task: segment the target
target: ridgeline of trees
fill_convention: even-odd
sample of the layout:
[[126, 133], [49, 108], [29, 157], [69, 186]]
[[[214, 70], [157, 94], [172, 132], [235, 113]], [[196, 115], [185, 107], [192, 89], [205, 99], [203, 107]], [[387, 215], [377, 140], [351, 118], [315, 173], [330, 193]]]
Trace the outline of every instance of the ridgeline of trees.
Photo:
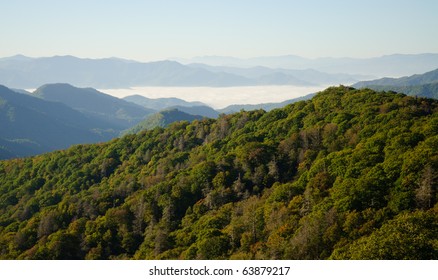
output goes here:
[[267, 113], [262, 110], [225, 115], [216, 120], [209, 119], [175, 123], [166, 128], [157, 128], [134, 135], [128, 135], [104, 144], [78, 145], [66, 150], [33, 157], [0, 162], [0, 259], [438, 259], [438, 226], [437, 181], [438, 159], [438, 101], [364, 89], [358, 90], [342, 86], [327, 89], [308, 101], [301, 101]]

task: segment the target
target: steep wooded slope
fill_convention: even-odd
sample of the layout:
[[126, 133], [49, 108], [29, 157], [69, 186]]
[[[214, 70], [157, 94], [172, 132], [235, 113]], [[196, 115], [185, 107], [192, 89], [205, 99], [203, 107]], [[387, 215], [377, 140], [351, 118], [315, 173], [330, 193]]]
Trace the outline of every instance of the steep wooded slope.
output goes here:
[[153, 259], [368, 259], [438, 259], [438, 215], [437, 196], [438, 142], [438, 102], [430, 99], [414, 98], [405, 95], [337, 87], [317, 94], [313, 99], [296, 103], [267, 113], [261, 110], [222, 116], [218, 119], [176, 123], [165, 129], [159, 128], [97, 145], [80, 145], [67, 150], [30, 158], [0, 162], [0, 257], [15, 259], [118, 259], [122, 258]]

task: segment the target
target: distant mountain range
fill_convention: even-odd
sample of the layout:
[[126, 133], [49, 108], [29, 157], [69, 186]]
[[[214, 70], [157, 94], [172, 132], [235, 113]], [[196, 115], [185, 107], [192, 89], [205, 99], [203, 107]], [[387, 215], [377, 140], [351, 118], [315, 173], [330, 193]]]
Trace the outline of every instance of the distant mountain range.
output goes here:
[[285, 85], [305, 86], [324, 85], [350, 84], [367, 79], [387, 76], [396, 77], [429, 71], [438, 67], [438, 54], [420, 54], [418, 55], [395, 55], [364, 59], [342, 58], [329, 58], [309, 59], [295, 56], [267, 57], [248, 59], [242, 59], [218, 57], [206, 57], [189, 60], [169, 61], [171, 60], [144, 63], [116, 58], [96, 59], [84, 59], [71, 56], [61, 56], [34, 58], [19, 55], [0, 59], [0, 83], [12, 88], [35, 88], [43, 84], [60, 83], [67, 83], [82, 87], [105, 88], [123, 88], [135, 86], [196, 86], [217, 87], [240, 86]]
[[249, 68], [258, 66], [262, 66], [277, 69], [290, 69], [301, 70], [312, 69], [327, 73], [343, 73], [359, 75], [365, 75], [377, 77], [398, 77], [430, 71], [438, 67], [438, 54], [432, 54], [427, 53], [423, 54], [395, 54], [378, 57], [368, 58], [319, 58], [311, 59], [293, 55], [262, 57], [243, 59], [231, 57], [211, 56], [196, 57], [189, 59], [175, 58], [174, 60], [184, 64], [205, 64], [215, 66], [223, 66], [243, 68]]
[[402, 77], [397, 79], [391, 78], [385, 78], [369, 81], [365, 81], [354, 84], [353, 87], [359, 88], [363, 88], [365, 87], [377, 90], [394, 91], [404, 93], [408, 95], [421, 97], [425, 97], [438, 99], [438, 69], [422, 74], [418, 74], [410, 76]]
[[205, 64], [198, 64], [189, 64], [188, 66], [207, 70], [216, 73], [223, 72], [244, 77], [258, 82], [259, 85], [286, 85], [309, 86], [336, 84], [348, 84], [374, 76], [347, 74], [338, 74], [340, 73], [331, 74], [311, 69], [307, 69], [299, 70], [278, 68], [274, 69], [262, 66], [258, 66], [246, 68], [231, 67], [225, 66], [213, 66]]
[[15, 88], [34, 88], [42, 84], [55, 83], [67, 83], [82, 87], [107, 88], [121, 88], [133, 86], [232, 86], [251, 85], [252, 81], [243, 77], [225, 73], [214, 73], [201, 69], [188, 67], [173, 61], [164, 61], [143, 63], [115, 58], [101, 59], [83, 59], [71, 56], [60, 56], [41, 58], [31, 58], [19, 56], [0, 59], [0, 83]]

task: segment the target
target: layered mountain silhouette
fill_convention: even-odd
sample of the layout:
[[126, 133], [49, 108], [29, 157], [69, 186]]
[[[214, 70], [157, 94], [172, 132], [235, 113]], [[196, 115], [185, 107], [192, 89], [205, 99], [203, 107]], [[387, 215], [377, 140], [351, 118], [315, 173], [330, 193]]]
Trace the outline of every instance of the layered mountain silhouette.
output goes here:
[[288, 100], [283, 102], [252, 105], [233, 105], [220, 110], [216, 110], [200, 102], [189, 102], [176, 98], [166, 98], [152, 99], [137, 95], [120, 99], [109, 95], [92, 88], [79, 88], [66, 83], [45, 84], [32, 92], [19, 89], [11, 89], [1, 86], [0, 112], [2, 120], [0, 134], [0, 159], [29, 156], [60, 149], [66, 148], [74, 144], [99, 142], [109, 140], [122, 134], [139, 132], [139, 131], [156, 127], [165, 127], [174, 122], [183, 120], [188, 121], [205, 118], [216, 118], [223, 113], [229, 113], [247, 110], [262, 109], [268, 111], [301, 100], [310, 98], [310, 96]]
[[138, 95], [128, 96], [122, 99], [144, 106], [146, 108], [152, 108], [164, 111], [172, 109], [177, 109], [178, 111], [197, 116], [201, 116], [209, 118], [216, 118], [221, 114], [228, 114], [238, 112], [243, 110], [246, 111], [262, 109], [262, 110], [269, 111], [274, 109], [283, 107], [294, 102], [311, 99], [316, 94], [312, 93], [304, 96], [287, 100], [280, 102], [253, 104], [233, 104], [221, 109], [215, 109], [200, 102], [189, 102], [176, 98], [164, 98], [152, 99]]
[[153, 114], [135, 126], [125, 131], [124, 134], [128, 134], [137, 133], [144, 130], [149, 130], [153, 129], [157, 127], [162, 127], [162, 128], [166, 127], [175, 122], [186, 121], [190, 122], [197, 119], [200, 120], [206, 117], [199, 115], [195, 115], [186, 113], [177, 109], [167, 109], [154, 114]]
[[32, 93], [34, 96], [39, 97], [45, 100], [50, 101], [59, 102], [77, 110], [90, 117], [99, 119], [108, 123], [111, 128], [124, 129], [131, 127], [142, 120], [148, 115], [157, 111], [131, 103], [98, 91], [92, 88], [78, 88], [68, 84], [48, 84], [40, 87]]
[[399, 77], [409, 75], [413, 73], [423, 73], [435, 69], [438, 64], [438, 54], [428, 53], [422, 54], [395, 54], [369, 58], [337, 58], [327, 57], [311, 59], [293, 55], [258, 57], [243, 59], [232, 57], [210, 56], [195, 57], [191, 59], [185, 59], [175, 58], [175, 60], [186, 64], [197, 63], [218, 66], [223, 66], [243, 68], [250, 68], [259, 66], [263, 66], [275, 69], [289, 69], [302, 70], [311, 69], [332, 74], [341, 73], [364, 75], [368, 75], [376, 77]]
[[115, 58], [101, 59], [83, 59], [71, 56], [59, 56], [43, 58], [25, 58], [17, 56], [0, 60], [0, 84], [4, 84], [10, 87], [23, 88], [35, 88], [42, 84], [55, 83], [67, 83], [82, 87], [107, 88], [117, 88], [133, 86], [234, 86], [254, 84], [251, 80], [239, 76], [226, 73], [213, 73], [206, 70], [188, 67], [173, 61], [164, 61], [145, 63], [123, 60]]
[[122, 131], [134, 126], [156, 111], [103, 93], [91, 88], [78, 88], [68, 84], [46, 84], [31, 93], [27, 91], [17, 89], [11, 90], [1, 85], [0, 92], [0, 159], [29, 156], [60, 149], [64, 149], [74, 144], [93, 143], [107, 141], [118, 136]]
[[109, 140], [119, 134], [112, 129], [104, 122], [98, 119], [90, 117], [63, 104], [44, 100], [24, 94], [18, 93], [0, 85], [0, 159], [33, 155], [59, 149], [64, 149], [74, 144], [83, 143], [91, 143]]
[[[65, 148], [77, 143], [93, 143], [108, 140], [117, 136], [123, 132], [136, 133], [145, 129], [152, 129], [157, 126], [164, 127], [175, 121], [191, 121], [204, 118], [217, 118], [220, 114], [261, 109], [268, 111], [302, 100], [310, 99], [313, 95], [306, 96], [277, 103], [270, 103], [250, 105], [242, 104], [229, 106], [220, 110], [216, 110], [200, 102], [189, 102], [176, 98], [166, 98], [152, 99], [141, 96], [131, 96], [120, 99], [91, 88], [80, 88], [64, 83], [43, 85], [33, 92], [17, 89], [9, 89], [1, 86], [0, 113], [2, 122], [0, 136], [0, 158], [22, 157]], [[394, 91], [420, 97], [438, 98], [438, 69], [426, 73], [398, 78], [386, 78], [356, 83], [356, 88], [367, 87], [377, 90]], [[263, 68], [247, 69], [259, 73], [265, 72]], [[31, 60], [24, 57], [15, 57], [20, 61], [27, 61]], [[237, 68], [229, 68], [237, 71]]]
[[286, 100], [282, 102], [274, 103], [249, 104], [238, 104], [230, 105], [222, 109], [218, 110], [220, 113], [227, 114], [235, 113], [243, 110], [248, 111], [261, 109], [265, 111], [270, 111], [274, 109], [280, 108], [293, 103], [300, 101], [308, 100], [312, 98], [315, 94], [313, 93], [304, 96], [292, 99]]
[[[67, 83], [82, 87], [105, 88], [124, 88], [134, 86], [197, 86], [218, 87], [241, 86], [280, 85], [311, 86], [316, 85], [348, 84], [374, 77], [388, 76], [399, 76], [405, 73], [418, 73], [433, 69], [430, 64], [438, 63], [438, 54], [408, 56], [399, 55], [368, 59], [325, 58], [321, 59], [305, 59], [292, 56], [284, 57], [262, 58], [250, 60], [236, 60], [241, 62], [231, 67], [226, 64], [215, 66], [197, 63], [184, 65], [178, 62], [169, 60], [145, 63], [117, 58], [93, 59], [84, 59], [71, 56], [60, 56], [37, 58], [33, 58], [22, 56], [16, 56], [0, 59], [0, 83], [13, 88], [35, 88], [43, 84], [58, 83]], [[208, 59], [201, 59], [199, 61], [212, 62]], [[402, 73], [392, 69], [403, 69]]]
[[142, 106], [148, 108], [158, 110], [160, 110], [175, 106], [193, 107], [194, 106], [205, 106], [205, 104], [201, 102], [195, 101], [197, 102], [188, 102], [184, 100], [177, 98], [158, 98], [154, 99], [145, 97], [140, 95], [133, 95], [125, 97], [122, 99]]
[[298, 70], [282, 68], [270, 68], [263, 66], [245, 67], [215, 66], [198, 63], [193, 63], [188, 66], [205, 69], [212, 72], [224, 72], [241, 76], [255, 80], [260, 85], [284, 85], [291, 84], [299, 86], [309, 86], [335, 84], [348, 84], [356, 82], [359, 80], [363, 80], [371, 76], [363, 75], [332, 73], [327, 73], [311, 69], [300, 69]]
[[367, 81], [360, 82], [353, 85], [354, 87], [359, 88], [363, 88], [365, 87], [377, 90], [388, 90], [405, 93], [405, 94], [413, 96], [433, 98], [438, 99], [438, 68], [437, 70], [430, 71], [423, 74], [418, 74], [410, 76], [402, 77], [397, 79], [391, 78], [384, 78], [375, 80]]

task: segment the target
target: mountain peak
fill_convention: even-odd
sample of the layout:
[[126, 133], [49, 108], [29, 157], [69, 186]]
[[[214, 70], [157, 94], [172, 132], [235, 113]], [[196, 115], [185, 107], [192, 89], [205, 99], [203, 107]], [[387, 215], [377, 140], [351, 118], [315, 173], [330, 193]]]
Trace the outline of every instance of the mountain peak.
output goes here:
[[12, 56], [8, 57], [0, 58], [0, 61], [28, 61], [33, 59], [33, 58], [25, 56], [21, 54], [19, 54]]
[[22, 60], [33, 59], [31, 58], [21, 54], [16, 54], [18, 55], [15, 55], [9, 58], [13, 59]]

